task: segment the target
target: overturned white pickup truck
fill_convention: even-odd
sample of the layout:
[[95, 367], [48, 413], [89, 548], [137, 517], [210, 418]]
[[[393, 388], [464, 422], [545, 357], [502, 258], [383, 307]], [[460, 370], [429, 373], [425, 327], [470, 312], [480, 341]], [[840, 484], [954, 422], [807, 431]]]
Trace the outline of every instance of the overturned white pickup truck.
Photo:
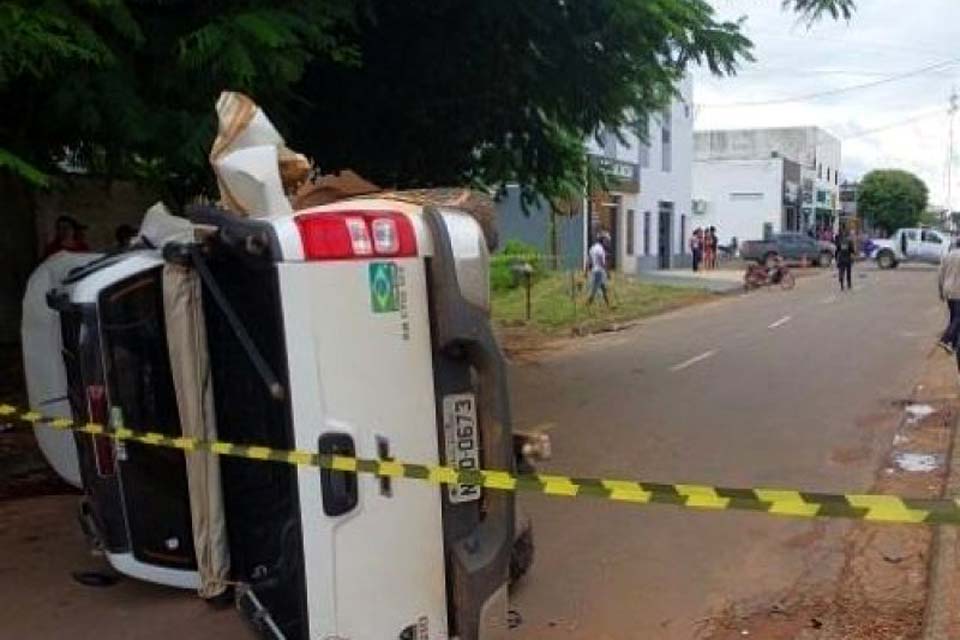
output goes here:
[[954, 242], [954, 237], [945, 232], [931, 229], [912, 228], [898, 229], [890, 238], [882, 240], [874, 240], [870, 255], [881, 269], [889, 269], [897, 267], [901, 262], [919, 262], [933, 264], [939, 264], [941, 259], [950, 249]]

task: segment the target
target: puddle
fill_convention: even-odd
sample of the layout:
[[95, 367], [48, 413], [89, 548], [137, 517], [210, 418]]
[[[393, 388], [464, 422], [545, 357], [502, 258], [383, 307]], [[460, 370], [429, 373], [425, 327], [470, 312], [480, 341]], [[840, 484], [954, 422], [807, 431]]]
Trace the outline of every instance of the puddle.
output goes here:
[[944, 456], [940, 454], [902, 453], [898, 453], [893, 456], [893, 462], [899, 469], [909, 472], [928, 472], [935, 471], [943, 465], [944, 460]]
[[929, 405], [925, 404], [909, 404], [904, 409], [908, 416], [908, 421], [912, 423], [918, 422], [935, 413], [935, 409]]

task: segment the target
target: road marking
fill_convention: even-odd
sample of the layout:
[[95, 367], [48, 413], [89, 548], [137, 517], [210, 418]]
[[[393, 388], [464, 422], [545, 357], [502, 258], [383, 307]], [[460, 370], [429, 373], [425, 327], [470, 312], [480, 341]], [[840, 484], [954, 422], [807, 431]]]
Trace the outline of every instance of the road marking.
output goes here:
[[837, 299], [836, 295], [832, 295], [828, 297], [820, 300], [820, 304], [830, 304], [836, 301]]
[[716, 354], [716, 350], [710, 350], [671, 367], [670, 368], [671, 373], [680, 371], [709, 358]]
[[767, 326], [770, 330], [781, 326], [785, 324], [791, 320], [791, 316], [788, 315], [783, 317]]

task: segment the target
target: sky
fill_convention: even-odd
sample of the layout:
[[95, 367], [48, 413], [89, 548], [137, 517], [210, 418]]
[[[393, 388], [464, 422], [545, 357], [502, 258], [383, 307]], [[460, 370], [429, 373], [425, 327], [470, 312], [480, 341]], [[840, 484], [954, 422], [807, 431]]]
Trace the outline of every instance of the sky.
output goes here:
[[[694, 71], [696, 129], [819, 125], [842, 140], [841, 178], [855, 179], [874, 168], [900, 168], [914, 172], [928, 184], [931, 205], [947, 206], [946, 170], [949, 153], [949, 97], [954, 86], [960, 93], [960, 0], [858, 0], [858, 9], [849, 21], [834, 21], [828, 18], [809, 27], [792, 13], [781, 11], [781, 0], [710, 0], [720, 17], [727, 19], [746, 17], [745, 32], [754, 43], [755, 62], [743, 64], [735, 77], [717, 78], [702, 68]], [[955, 148], [951, 199], [954, 209], [960, 207], [960, 112], [955, 120]], [[890, 82], [812, 99], [810, 94], [850, 87], [886, 79]], [[775, 105], [744, 105], [736, 103], [778, 101]]]

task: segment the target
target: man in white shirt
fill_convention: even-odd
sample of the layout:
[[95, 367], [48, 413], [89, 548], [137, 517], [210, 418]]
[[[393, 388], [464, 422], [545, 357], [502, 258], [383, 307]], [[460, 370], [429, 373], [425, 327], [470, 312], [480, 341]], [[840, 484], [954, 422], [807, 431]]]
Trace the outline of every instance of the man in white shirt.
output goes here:
[[606, 262], [606, 246], [609, 241], [607, 235], [600, 233], [597, 237], [588, 252], [591, 282], [590, 293], [587, 301], [587, 305], [591, 305], [597, 292], [600, 291], [607, 306], [610, 307], [606, 283], [607, 279]]
[[[947, 353], [952, 353], [957, 350], [957, 343], [960, 338], [960, 241], [959, 239], [946, 256], [942, 257], [938, 281], [940, 299], [947, 303], [950, 317], [948, 325], [940, 339], [939, 344]], [[960, 366], [960, 355], [958, 355], [958, 366]]]

